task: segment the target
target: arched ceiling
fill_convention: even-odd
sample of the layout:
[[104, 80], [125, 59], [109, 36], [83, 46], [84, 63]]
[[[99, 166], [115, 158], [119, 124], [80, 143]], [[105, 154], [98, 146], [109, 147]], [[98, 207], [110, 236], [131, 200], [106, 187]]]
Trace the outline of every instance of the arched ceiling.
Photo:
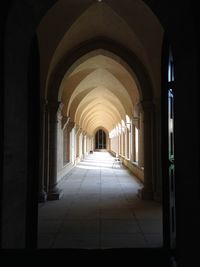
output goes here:
[[59, 0], [45, 15], [41, 21], [37, 30], [41, 59], [41, 87], [47, 89], [49, 78], [51, 74], [64, 56], [77, 46], [84, 42], [100, 36], [109, 38], [117, 43], [121, 44], [131, 50], [136, 55], [146, 68], [149, 74], [153, 87], [154, 92], [158, 95], [160, 91], [160, 82], [161, 50], [163, 34], [163, 29], [157, 18], [152, 12], [150, 8], [141, 0], [116, 0], [109, 1], [105, 0], [99, 3], [97, 0]]
[[110, 131], [128, 115], [131, 117], [135, 103], [138, 101], [139, 97], [138, 89], [134, 80], [130, 73], [118, 62], [108, 56], [105, 56], [106, 53], [101, 54], [102, 50], [94, 52], [84, 56], [84, 60], [80, 59], [72, 65], [70, 69], [63, 78], [60, 88], [60, 94], [61, 100], [64, 105], [62, 111], [62, 115], [69, 117], [79, 125], [83, 129], [92, 135], [97, 127], [104, 127], [108, 132]]
[[[50, 77], [61, 61], [72, 49], [85, 41], [91, 40], [95, 37], [106, 37], [118, 43], [131, 50], [145, 67], [151, 80], [155, 96], [160, 94], [160, 64], [163, 29], [155, 16], [147, 6], [140, 0], [126, 0], [126, 5], [124, 0], [114, 1], [105, 1], [100, 2], [92, 0], [87, 0], [83, 1], [77, 0], [60, 0], [50, 9], [41, 22], [38, 28], [38, 35], [41, 57], [41, 85], [44, 89], [45, 95], [49, 85]], [[95, 129], [101, 127], [105, 129], [109, 132], [128, 115], [130, 117], [133, 115], [135, 106], [139, 100], [141, 89], [134, 71], [129, 68], [117, 55], [112, 55], [107, 51], [99, 49], [98, 51], [92, 51], [78, 60], [68, 69], [61, 82], [59, 91], [58, 100], [61, 100], [63, 104], [62, 115], [69, 117], [85, 131], [90, 134], [94, 133]]]

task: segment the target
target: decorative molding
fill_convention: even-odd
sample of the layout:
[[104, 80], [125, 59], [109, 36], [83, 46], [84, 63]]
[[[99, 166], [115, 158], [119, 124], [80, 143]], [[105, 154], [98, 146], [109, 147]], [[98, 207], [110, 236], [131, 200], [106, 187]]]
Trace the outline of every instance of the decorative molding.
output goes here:
[[140, 118], [138, 117], [132, 117], [132, 124], [139, 129], [140, 127]]
[[67, 124], [67, 131], [70, 132], [71, 132], [71, 131], [75, 126], [75, 122], [71, 121], [70, 123], [70, 120]]

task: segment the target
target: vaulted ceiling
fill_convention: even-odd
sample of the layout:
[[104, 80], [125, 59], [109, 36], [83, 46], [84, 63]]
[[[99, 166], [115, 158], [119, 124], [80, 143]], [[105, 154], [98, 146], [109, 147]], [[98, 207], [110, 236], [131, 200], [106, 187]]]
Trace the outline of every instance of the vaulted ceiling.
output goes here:
[[[89, 0], [82, 1], [78, 0], [60, 0], [50, 9], [41, 22], [38, 28], [38, 36], [41, 58], [41, 86], [44, 90], [44, 94], [47, 93], [51, 75], [65, 55], [81, 43], [96, 37], [100, 36], [109, 38], [133, 51], [145, 67], [149, 75], [155, 95], [159, 96], [160, 90], [160, 64], [163, 29], [155, 16], [147, 6], [141, 0], [129, 1], [131, 0], [107, 1], [105, 0], [101, 2]], [[107, 51], [99, 49], [85, 55], [75, 62], [72, 65], [66, 72], [60, 85], [58, 99], [59, 97], [63, 104], [62, 115], [69, 117], [78, 125], [87, 132], [92, 135], [97, 127], [103, 127], [109, 132], [128, 115], [129, 117], [133, 116], [135, 107], [140, 99], [138, 87], [138, 82], [134, 77], [134, 70], [130, 70], [128, 66], [117, 55], [113, 55]]]
[[131, 116], [133, 113], [133, 107], [135, 102], [136, 104], [139, 98], [137, 87], [134, 80], [129, 73], [121, 64], [109, 57], [108, 52], [106, 56], [101, 54], [105, 52], [100, 49], [84, 57], [86, 61], [75, 62], [76, 67], [70, 74], [66, 74], [61, 84], [62, 96], [62, 103], [65, 103], [64, 107], [62, 111], [64, 116], [68, 116], [82, 128], [88, 132], [93, 133], [95, 129], [101, 126], [110, 131], [127, 115]]

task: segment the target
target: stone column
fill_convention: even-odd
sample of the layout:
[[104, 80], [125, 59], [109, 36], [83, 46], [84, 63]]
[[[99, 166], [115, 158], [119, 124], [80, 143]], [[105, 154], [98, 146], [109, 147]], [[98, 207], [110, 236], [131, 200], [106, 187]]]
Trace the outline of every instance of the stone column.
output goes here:
[[138, 166], [140, 167], [144, 167], [144, 117], [143, 112], [140, 112], [139, 126], [138, 129], [139, 127], [138, 143]]
[[79, 153], [80, 161], [83, 157], [83, 135], [82, 128], [80, 128], [80, 132], [78, 133], [79, 135]]
[[48, 192], [49, 186], [49, 117], [48, 104], [46, 104], [45, 111], [45, 124], [44, 143], [44, 187], [46, 192]]
[[50, 200], [57, 200], [61, 198], [63, 194], [62, 190], [57, 187], [57, 124], [58, 122], [57, 117], [57, 113], [60, 102], [53, 102], [55, 103], [50, 103], [48, 104], [49, 118], [49, 145], [49, 189], [47, 199]]
[[127, 131], [125, 127], [123, 134], [123, 155], [126, 159], [127, 157]]
[[[139, 128], [139, 117], [133, 117], [132, 120], [132, 153], [133, 161], [136, 162], [136, 144], [135, 139], [136, 137], [135, 132], [135, 128], [136, 126], [138, 130]], [[139, 146], [138, 145], [138, 150], [139, 150]], [[139, 155], [139, 151], [138, 152]]]
[[118, 151], [117, 155], [118, 157], [121, 152], [120, 148], [121, 144], [120, 134], [118, 132]]
[[135, 162], [135, 126], [132, 120], [131, 129], [131, 153], [130, 158], [131, 162]]
[[67, 129], [69, 121], [70, 121], [70, 117], [64, 116], [62, 118], [62, 122], [63, 138], [63, 165], [65, 165], [69, 163], [70, 161], [70, 155], [69, 157], [70, 151], [69, 136], [68, 129]]
[[124, 139], [124, 147], [125, 145], [124, 151], [124, 155], [126, 159], [127, 157], [128, 152], [127, 148], [128, 142], [127, 141], [128, 131], [127, 133], [127, 129], [125, 126]]
[[77, 125], [75, 130], [76, 140], [76, 157], [77, 159], [80, 155], [80, 139], [79, 141], [81, 131], [79, 126]]
[[118, 150], [119, 144], [119, 139], [118, 134], [114, 139], [114, 143], [115, 151], [118, 156], [119, 153], [119, 148]]
[[67, 128], [66, 126], [63, 130], [63, 166], [69, 163], [70, 160], [69, 155], [69, 149], [70, 151], [69, 144], [69, 138]]
[[120, 134], [120, 154], [122, 157], [123, 152], [122, 147], [122, 131]]
[[129, 159], [130, 159], [130, 131], [128, 127], [126, 129], [126, 158]]
[[141, 101], [141, 106], [143, 110], [144, 131], [144, 185], [143, 190], [139, 191], [139, 195], [144, 199], [153, 199], [153, 189], [152, 185], [153, 177], [153, 105], [151, 101]]
[[82, 149], [83, 159], [86, 155], [86, 138], [87, 134], [84, 130], [82, 133]]
[[69, 145], [69, 161], [72, 162], [72, 157], [71, 159], [72, 156], [72, 154], [71, 147], [72, 149], [71, 145], [70, 134], [72, 130], [75, 126], [75, 122], [71, 121], [69, 121], [67, 125], [67, 134], [69, 138], [68, 137]]
[[61, 124], [63, 130], [69, 122], [70, 121], [70, 117], [64, 116], [62, 116], [62, 121]]
[[74, 150], [75, 156], [75, 163], [76, 161], [78, 149], [77, 151], [77, 135], [79, 128], [79, 126], [77, 125], [75, 125], [75, 133], [74, 131], [75, 135], [75, 139], [74, 143], [75, 147], [74, 146], [75, 152]]
[[40, 172], [39, 179], [38, 198], [38, 202], [45, 202], [47, 198], [47, 194], [45, 191], [44, 181], [45, 177], [45, 133], [48, 128], [46, 129], [45, 125], [46, 113], [46, 102], [45, 100], [41, 100], [40, 113], [40, 127], [41, 131], [40, 140]]

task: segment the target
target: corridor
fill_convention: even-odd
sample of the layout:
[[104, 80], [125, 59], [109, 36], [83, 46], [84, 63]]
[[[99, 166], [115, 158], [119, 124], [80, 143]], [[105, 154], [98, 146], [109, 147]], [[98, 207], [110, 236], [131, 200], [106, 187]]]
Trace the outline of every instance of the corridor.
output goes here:
[[153, 201], [142, 200], [138, 198], [137, 193], [138, 189], [142, 188], [141, 182], [131, 174], [129, 170], [119, 164], [113, 164], [114, 158], [107, 152], [95, 152], [89, 155], [74, 168], [63, 178], [59, 184], [59, 188], [63, 189], [63, 197], [59, 200], [40, 203], [38, 211], [38, 248], [72, 248], [95, 249], [119, 248], [162, 247], [162, 210], [161, 205]]

